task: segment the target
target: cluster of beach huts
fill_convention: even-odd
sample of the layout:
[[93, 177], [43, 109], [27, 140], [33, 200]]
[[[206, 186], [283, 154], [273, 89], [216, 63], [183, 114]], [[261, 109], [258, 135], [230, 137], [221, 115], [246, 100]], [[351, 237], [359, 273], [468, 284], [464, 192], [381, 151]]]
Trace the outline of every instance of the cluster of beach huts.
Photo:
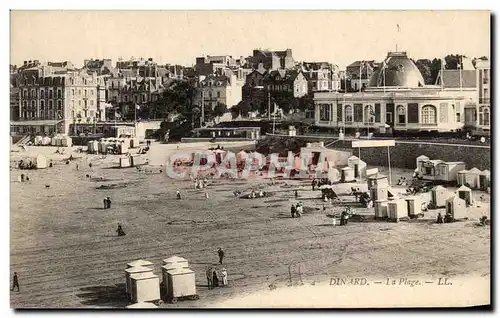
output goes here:
[[447, 183], [456, 183], [460, 186], [464, 185], [472, 189], [478, 189], [487, 191], [490, 186], [491, 180], [491, 174], [489, 170], [482, 171], [476, 168], [474, 168], [467, 170], [464, 162], [446, 162], [438, 159], [436, 160], [432, 160], [428, 157], [423, 155], [416, 158], [417, 166], [415, 171], [422, 179], [442, 182]]
[[72, 138], [68, 136], [64, 135], [57, 135], [53, 137], [52, 138], [47, 136], [35, 136], [34, 141], [34, 145], [37, 146], [48, 146], [67, 147], [71, 147], [72, 145]]
[[107, 153], [116, 154], [127, 154], [130, 148], [139, 148], [139, 140], [136, 138], [103, 138], [98, 141], [97, 140], [89, 141], [87, 145], [87, 152], [93, 154], [97, 153], [102, 154], [109, 154]]
[[162, 281], [160, 285], [160, 278], [154, 274], [154, 263], [144, 260], [138, 260], [128, 263], [125, 272], [125, 282], [127, 298], [133, 303], [126, 308], [155, 308], [158, 306], [154, 303], [162, 299], [174, 303], [181, 298], [199, 299], [196, 293], [195, 274], [189, 267], [188, 261], [184, 258], [176, 256], [172, 256], [162, 261], [161, 272], [162, 270]]

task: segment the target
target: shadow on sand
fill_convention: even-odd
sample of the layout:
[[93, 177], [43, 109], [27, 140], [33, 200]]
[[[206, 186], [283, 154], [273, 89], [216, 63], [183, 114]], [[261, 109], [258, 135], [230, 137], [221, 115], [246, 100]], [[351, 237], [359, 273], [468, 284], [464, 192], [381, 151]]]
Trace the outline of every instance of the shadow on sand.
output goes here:
[[84, 287], [79, 290], [81, 293], [75, 295], [80, 298], [83, 305], [90, 306], [117, 307], [122, 308], [130, 304], [129, 303], [125, 291], [125, 284], [117, 284], [113, 286], [98, 286]]

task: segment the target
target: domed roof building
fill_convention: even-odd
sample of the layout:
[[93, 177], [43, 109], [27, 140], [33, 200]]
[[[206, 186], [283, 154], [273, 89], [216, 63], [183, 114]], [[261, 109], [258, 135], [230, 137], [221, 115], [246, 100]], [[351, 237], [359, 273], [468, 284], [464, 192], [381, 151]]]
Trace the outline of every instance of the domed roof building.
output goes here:
[[381, 67], [376, 70], [371, 77], [368, 87], [397, 87], [416, 88], [425, 86], [424, 78], [417, 67], [412, 60], [407, 57], [406, 52], [390, 52], [385, 60], [381, 63]]
[[[346, 131], [367, 131], [375, 133], [387, 133], [391, 131], [434, 131], [447, 132], [461, 129], [466, 125], [473, 125], [477, 122], [478, 88], [477, 81], [474, 76], [465, 76], [465, 71], [445, 71], [452, 74], [445, 74], [447, 81], [437, 82], [441, 85], [425, 85], [424, 78], [415, 64], [408, 56], [406, 52], [389, 52], [385, 60], [376, 67], [370, 78], [367, 85], [358, 92], [343, 93], [337, 92], [318, 92], [314, 94], [315, 108], [315, 125], [322, 127], [328, 127]], [[466, 78], [470, 85], [464, 85]]]

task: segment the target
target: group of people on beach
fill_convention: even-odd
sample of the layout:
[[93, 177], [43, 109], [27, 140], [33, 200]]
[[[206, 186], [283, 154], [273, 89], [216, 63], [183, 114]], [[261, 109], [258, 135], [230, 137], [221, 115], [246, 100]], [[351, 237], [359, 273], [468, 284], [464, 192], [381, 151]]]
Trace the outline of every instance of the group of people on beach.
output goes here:
[[291, 207], [291, 217], [293, 218], [298, 217], [296, 218], [300, 218], [303, 213], [303, 206], [302, 202], [298, 202], [297, 204], [292, 204]]

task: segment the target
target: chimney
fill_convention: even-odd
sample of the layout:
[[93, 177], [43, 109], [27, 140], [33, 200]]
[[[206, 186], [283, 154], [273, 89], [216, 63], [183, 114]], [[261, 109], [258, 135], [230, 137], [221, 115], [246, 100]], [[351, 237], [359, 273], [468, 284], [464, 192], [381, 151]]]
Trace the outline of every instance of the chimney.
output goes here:
[[26, 66], [27, 65], [27, 61], [24, 61], [23, 65]]

